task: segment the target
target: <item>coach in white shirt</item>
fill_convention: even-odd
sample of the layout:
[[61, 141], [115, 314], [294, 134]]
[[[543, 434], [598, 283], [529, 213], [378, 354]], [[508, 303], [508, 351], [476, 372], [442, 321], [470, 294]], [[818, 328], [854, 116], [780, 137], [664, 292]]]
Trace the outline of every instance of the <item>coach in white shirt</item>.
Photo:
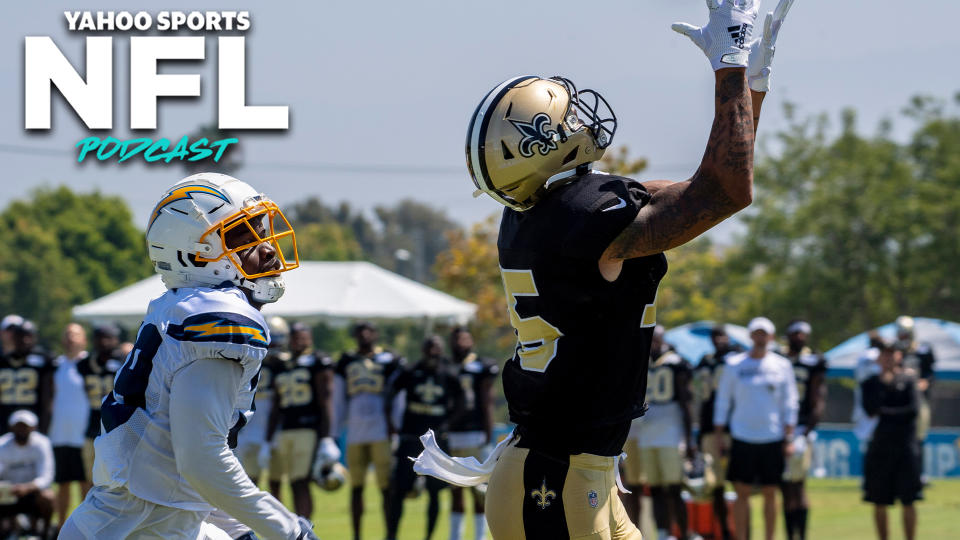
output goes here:
[[[53, 494], [50, 489], [54, 475], [54, 463], [52, 449], [49, 439], [42, 434], [35, 431], [38, 424], [38, 418], [33, 412], [26, 410], [19, 410], [10, 415], [9, 422], [11, 431], [0, 438], [0, 500], [0, 528], [4, 534], [9, 534], [12, 528], [11, 519], [17, 514], [27, 514], [31, 519], [33, 528], [42, 538], [46, 538], [49, 525], [53, 510]], [[43, 531], [37, 530], [38, 519], [43, 521]]]
[[723, 441], [722, 435], [728, 424], [732, 440], [727, 478], [733, 483], [737, 496], [734, 511], [737, 538], [744, 540], [749, 537], [749, 496], [754, 486], [760, 486], [764, 501], [765, 539], [773, 540], [777, 516], [776, 495], [785, 466], [785, 460], [793, 451], [792, 441], [798, 413], [798, 398], [795, 379], [791, 363], [785, 358], [768, 350], [775, 333], [775, 327], [768, 318], [759, 317], [752, 320], [748, 326], [753, 346], [750, 351], [729, 358], [718, 385], [714, 414], [714, 422], [718, 440]]

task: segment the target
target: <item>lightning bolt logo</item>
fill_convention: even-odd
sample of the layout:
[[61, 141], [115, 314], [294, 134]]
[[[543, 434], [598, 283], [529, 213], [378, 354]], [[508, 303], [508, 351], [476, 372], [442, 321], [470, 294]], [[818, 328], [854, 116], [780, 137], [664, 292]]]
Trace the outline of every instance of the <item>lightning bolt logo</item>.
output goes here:
[[241, 335], [250, 336], [250, 340], [257, 341], [267, 344], [267, 339], [264, 335], [261, 329], [245, 326], [232, 325], [229, 321], [220, 321], [212, 322], [184, 327], [182, 330], [196, 333], [193, 337], [201, 338], [222, 335]]
[[176, 201], [186, 199], [192, 199], [192, 194], [198, 193], [212, 195], [228, 203], [230, 202], [226, 195], [214, 188], [208, 186], [196, 185], [188, 185], [174, 189], [163, 198], [155, 207], [151, 215], [147, 229], [147, 232], [160, 214], [161, 210], [167, 205]]

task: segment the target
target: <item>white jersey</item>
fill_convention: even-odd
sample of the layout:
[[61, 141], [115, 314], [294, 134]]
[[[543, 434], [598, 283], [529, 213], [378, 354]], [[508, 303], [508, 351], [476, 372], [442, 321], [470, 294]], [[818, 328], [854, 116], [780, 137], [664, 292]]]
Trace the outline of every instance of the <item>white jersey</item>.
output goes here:
[[54, 461], [51, 443], [47, 437], [35, 431], [30, 434], [26, 444], [22, 445], [16, 443], [13, 433], [8, 433], [0, 437], [0, 481], [8, 482], [13, 484], [26, 483], [33, 483], [38, 489], [46, 489], [52, 484], [54, 476]]
[[728, 358], [718, 386], [714, 414], [714, 424], [726, 425], [729, 417], [729, 428], [733, 438], [751, 443], [769, 443], [784, 439], [784, 429], [786, 425], [796, 426], [799, 407], [796, 383], [792, 365], [789, 360], [773, 352], [767, 352], [762, 359], [753, 358], [746, 352]]
[[82, 447], [86, 440], [86, 434], [90, 412], [90, 408], [83, 377], [77, 369], [77, 362], [89, 356], [85, 350], [77, 358], [71, 359], [62, 354], [54, 362], [56, 369], [53, 377], [54, 383], [54, 392], [50, 425], [48, 432], [51, 444], [55, 446]]
[[260, 312], [252, 307], [239, 289], [232, 288], [182, 288], [169, 291], [151, 302], [133, 349], [117, 374], [113, 391], [104, 401], [101, 412], [105, 433], [95, 440], [94, 484], [113, 490], [124, 487], [135, 496], [156, 504], [194, 511], [209, 511], [214, 508], [179, 474], [174, 448], [171, 443], [170, 408], [170, 388], [175, 374], [193, 363], [211, 359], [231, 360], [242, 367], [241, 383], [235, 388], [237, 409], [231, 414], [229, 440], [235, 447], [237, 432], [249, 418], [257, 383], [257, 376], [269, 342], [268, 328]]

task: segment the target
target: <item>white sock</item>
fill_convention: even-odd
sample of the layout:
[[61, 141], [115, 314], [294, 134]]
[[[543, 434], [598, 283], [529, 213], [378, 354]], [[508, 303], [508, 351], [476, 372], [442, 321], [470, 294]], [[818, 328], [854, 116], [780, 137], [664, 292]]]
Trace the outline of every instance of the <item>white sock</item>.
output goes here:
[[484, 514], [474, 514], [474, 520], [475, 540], [485, 540], [486, 536], [486, 523]]
[[452, 512], [450, 515], [450, 521], [451, 525], [450, 530], [450, 540], [461, 540], [464, 529], [464, 513]]

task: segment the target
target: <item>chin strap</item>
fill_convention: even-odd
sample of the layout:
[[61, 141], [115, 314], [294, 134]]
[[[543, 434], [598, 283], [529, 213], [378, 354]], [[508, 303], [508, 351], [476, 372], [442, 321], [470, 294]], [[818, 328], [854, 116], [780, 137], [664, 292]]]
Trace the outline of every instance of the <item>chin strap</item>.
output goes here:
[[280, 299], [283, 295], [285, 291], [285, 283], [282, 277], [278, 275], [258, 278], [253, 281], [242, 277], [240, 286], [251, 291], [251, 297], [254, 301], [264, 303], [273, 303]]

